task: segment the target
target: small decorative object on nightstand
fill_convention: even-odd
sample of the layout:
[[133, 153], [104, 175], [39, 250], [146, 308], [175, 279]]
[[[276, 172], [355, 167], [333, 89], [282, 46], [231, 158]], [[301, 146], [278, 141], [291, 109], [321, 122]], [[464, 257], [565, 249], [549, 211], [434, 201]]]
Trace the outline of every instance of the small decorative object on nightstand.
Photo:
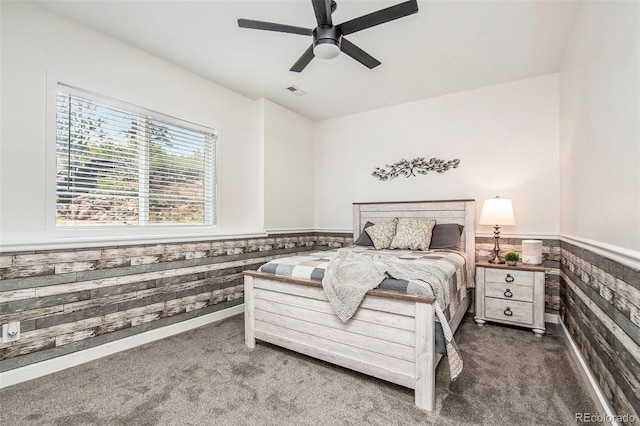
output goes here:
[[545, 307], [545, 270], [543, 266], [520, 264], [516, 266], [498, 265], [483, 261], [476, 263], [475, 320], [478, 325], [482, 326], [488, 321], [531, 328], [537, 337], [541, 337], [545, 332], [545, 323], [544, 319]]
[[517, 253], [513, 252], [509, 252], [505, 254], [504, 259], [508, 266], [516, 266], [519, 259], [519, 255]]

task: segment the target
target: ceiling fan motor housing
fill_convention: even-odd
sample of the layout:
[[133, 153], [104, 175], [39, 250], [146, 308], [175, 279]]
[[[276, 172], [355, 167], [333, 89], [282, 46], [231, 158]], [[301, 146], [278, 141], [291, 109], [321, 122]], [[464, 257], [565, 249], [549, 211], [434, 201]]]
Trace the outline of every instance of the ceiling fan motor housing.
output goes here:
[[326, 26], [319, 26], [313, 30], [313, 50], [315, 55], [322, 58], [329, 59], [337, 56], [340, 51], [342, 35], [338, 27], [332, 26]]

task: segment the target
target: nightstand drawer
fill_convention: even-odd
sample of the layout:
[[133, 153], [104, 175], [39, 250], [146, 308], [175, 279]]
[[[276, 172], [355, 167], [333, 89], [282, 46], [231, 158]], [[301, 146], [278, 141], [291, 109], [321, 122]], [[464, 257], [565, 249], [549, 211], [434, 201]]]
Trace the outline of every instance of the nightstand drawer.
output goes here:
[[497, 299], [487, 297], [485, 300], [485, 318], [520, 323], [529, 325], [533, 323], [533, 306], [531, 303]]
[[525, 271], [502, 269], [496, 269], [486, 268], [485, 273], [485, 278], [486, 282], [491, 282], [508, 284], [523, 285], [533, 286], [534, 277], [534, 273], [530, 271]]
[[508, 300], [512, 300], [529, 302], [533, 302], [533, 286], [527, 286], [508, 284], [504, 284], [489, 282], [485, 284], [485, 296], [488, 297]]

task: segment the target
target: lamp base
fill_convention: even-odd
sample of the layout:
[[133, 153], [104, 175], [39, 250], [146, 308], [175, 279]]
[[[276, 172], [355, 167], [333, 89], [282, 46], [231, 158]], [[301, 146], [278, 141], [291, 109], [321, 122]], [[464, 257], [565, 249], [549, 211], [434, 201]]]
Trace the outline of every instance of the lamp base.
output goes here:
[[500, 226], [495, 224], [494, 229], [494, 247], [493, 251], [494, 253], [493, 258], [488, 261], [489, 263], [496, 264], [503, 264], [506, 262], [499, 257], [500, 246], [499, 248]]

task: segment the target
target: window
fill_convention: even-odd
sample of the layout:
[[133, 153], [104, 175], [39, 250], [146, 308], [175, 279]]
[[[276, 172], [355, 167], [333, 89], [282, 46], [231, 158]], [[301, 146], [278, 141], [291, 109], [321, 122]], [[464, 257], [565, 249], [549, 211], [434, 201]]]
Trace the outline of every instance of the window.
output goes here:
[[215, 160], [216, 138], [215, 131], [164, 115], [63, 85], [58, 83], [56, 102], [56, 226], [92, 226], [196, 225], [213, 225], [215, 221]]

